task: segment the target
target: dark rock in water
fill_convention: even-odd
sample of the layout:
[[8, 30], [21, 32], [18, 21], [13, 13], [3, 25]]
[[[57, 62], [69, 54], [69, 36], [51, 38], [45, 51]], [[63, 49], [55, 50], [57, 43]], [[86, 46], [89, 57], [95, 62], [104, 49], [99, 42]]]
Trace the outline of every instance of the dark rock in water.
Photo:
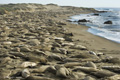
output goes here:
[[78, 22], [89, 22], [85, 19], [80, 19], [82, 20], [78, 20]]
[[107, 21], [105, 22], [103, 23], [105, 24], [112, 24], [112, 21]]
[[96, 13], [92, 15], [96, 16], [100, 16], [99, 15], [98, 13]]

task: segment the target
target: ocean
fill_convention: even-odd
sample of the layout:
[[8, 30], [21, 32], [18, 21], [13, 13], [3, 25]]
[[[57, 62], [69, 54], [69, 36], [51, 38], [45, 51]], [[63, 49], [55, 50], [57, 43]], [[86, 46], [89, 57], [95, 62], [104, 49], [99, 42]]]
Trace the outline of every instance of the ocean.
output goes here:
[[[96, 10], [103, 11], [108, 11], [103, 13], [97, 13], [100, 15], [94, 15], [94, 13], [87, 14], [83, 14], [72, 16], [71, 16], [69, 20], [74, 21], [71, 23], [77, 24], [79, 23], [76, 21], [83, 19], [85, 19], [89, 21], [90, 22], [82, 22], [79, 24], [85, 25], [89, 27], [88, 29], [88, 33], [89, 32], [95, 35], [106, 38], [107, 39], [111, 40], [115, 42], [120, 43], [120, 8], [95, 8]], [[112, 21], [112, 24], [105, 24], [103, 23], [107, 21]]]

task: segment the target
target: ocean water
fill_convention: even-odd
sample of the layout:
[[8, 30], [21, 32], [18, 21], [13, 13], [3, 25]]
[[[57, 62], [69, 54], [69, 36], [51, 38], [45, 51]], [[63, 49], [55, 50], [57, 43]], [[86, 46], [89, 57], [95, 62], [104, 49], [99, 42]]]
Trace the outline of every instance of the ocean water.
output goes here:
[[[106, 11], [108, 12], [100, 13], [99, 12], [99, 16], [95, 16], [94, 13], [87, 14], [83, 14], [72, 16], [71, 16], [70, 20], [73, 21], [74, 24], [79, 24], [77, 23], [79, 22], [74, 22], [79, 20], [81, 19], [85, 19], [90, 21], [91, 22], [87, 22], [79, 23], [80, 24], [81, 24], [91, 27], [88, 29], [88, 33], [89, 32], [95, 35], [100, 36], [113, 41], [119, 43], [120, 43], [120, 8], [94, 8], [97, 10], [102, 11]], [[108, 20], [112, 21], [113, 24], [104, 24], [105, 21], [109, 21]]]

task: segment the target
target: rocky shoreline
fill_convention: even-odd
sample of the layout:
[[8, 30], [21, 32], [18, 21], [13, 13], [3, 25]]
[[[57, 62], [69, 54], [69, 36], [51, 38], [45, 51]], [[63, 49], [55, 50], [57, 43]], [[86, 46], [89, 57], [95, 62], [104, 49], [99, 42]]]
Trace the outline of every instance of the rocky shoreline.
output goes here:
[[119, 63], [120, 65], [120, 59], [115, 57], [107, 56], [102, 52], [99, 51], [95, 52], [88, 48], [88, 46], [85, 46], [78, 43], [79, 40], [76, 40], [73, 38], [74, 34], [66, 28], [69, 25], [71, 25], [71, 23], [66, 22], [66, 18], [71, 15], [83, 13], [86, 13], [97, 12], [97, 11], [91, 8], [82, 8], [66, 6], [60, 6], [52, 4], [45, 5], [35, 4], [10, 4], [4, 6], [10, 6], [10, 7], [15, 10], [9, 11], [5, 10], [5, 14], [0, 15], [0, 69], [0, 80], [119, 80], [120, 78], [119, 74], [120, 72], [120, 68]]

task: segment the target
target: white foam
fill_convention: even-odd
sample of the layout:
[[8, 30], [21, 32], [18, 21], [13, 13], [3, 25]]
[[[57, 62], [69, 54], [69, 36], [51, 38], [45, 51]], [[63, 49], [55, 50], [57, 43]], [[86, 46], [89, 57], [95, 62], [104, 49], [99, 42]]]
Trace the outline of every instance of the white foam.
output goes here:
[[[104, 10], [113, 11], [111, 12], [104, 13], [100, 13], [99, 12], [100, 16], [95, 16], [91, 13], [92, 14], [84, 14], [76, 15], [71, 17], [73, 21], [77, 21], [81, 19], [85, 19], [91, 21], [91, 22], [86, 23], [86, 26], [92, 27], [88, 29], [88, 32], [92, 33], [92, 34], [100, 36], [116, 42], [120, 43], [120, 10], [118, 7], [117, 9], [113, 8], [109, 9], [105, 9], [101, 8], [101, 10], [99, 7], [99, 10], [103, 11]], [[110, 20], [114, 23], [109, 25], [108, 24], [104, 24], [105, 21], [107, 21]]]
[[120, 35], [119, 37], [120, 33], [120, 32], [115, 32], [109, 31], [105, 29], [95, 27], [91, 27], [93, 28], [88, 29], [88, 32], [92, 33], [92, 34], [100, 36], [113, 41], [120, 43]]

